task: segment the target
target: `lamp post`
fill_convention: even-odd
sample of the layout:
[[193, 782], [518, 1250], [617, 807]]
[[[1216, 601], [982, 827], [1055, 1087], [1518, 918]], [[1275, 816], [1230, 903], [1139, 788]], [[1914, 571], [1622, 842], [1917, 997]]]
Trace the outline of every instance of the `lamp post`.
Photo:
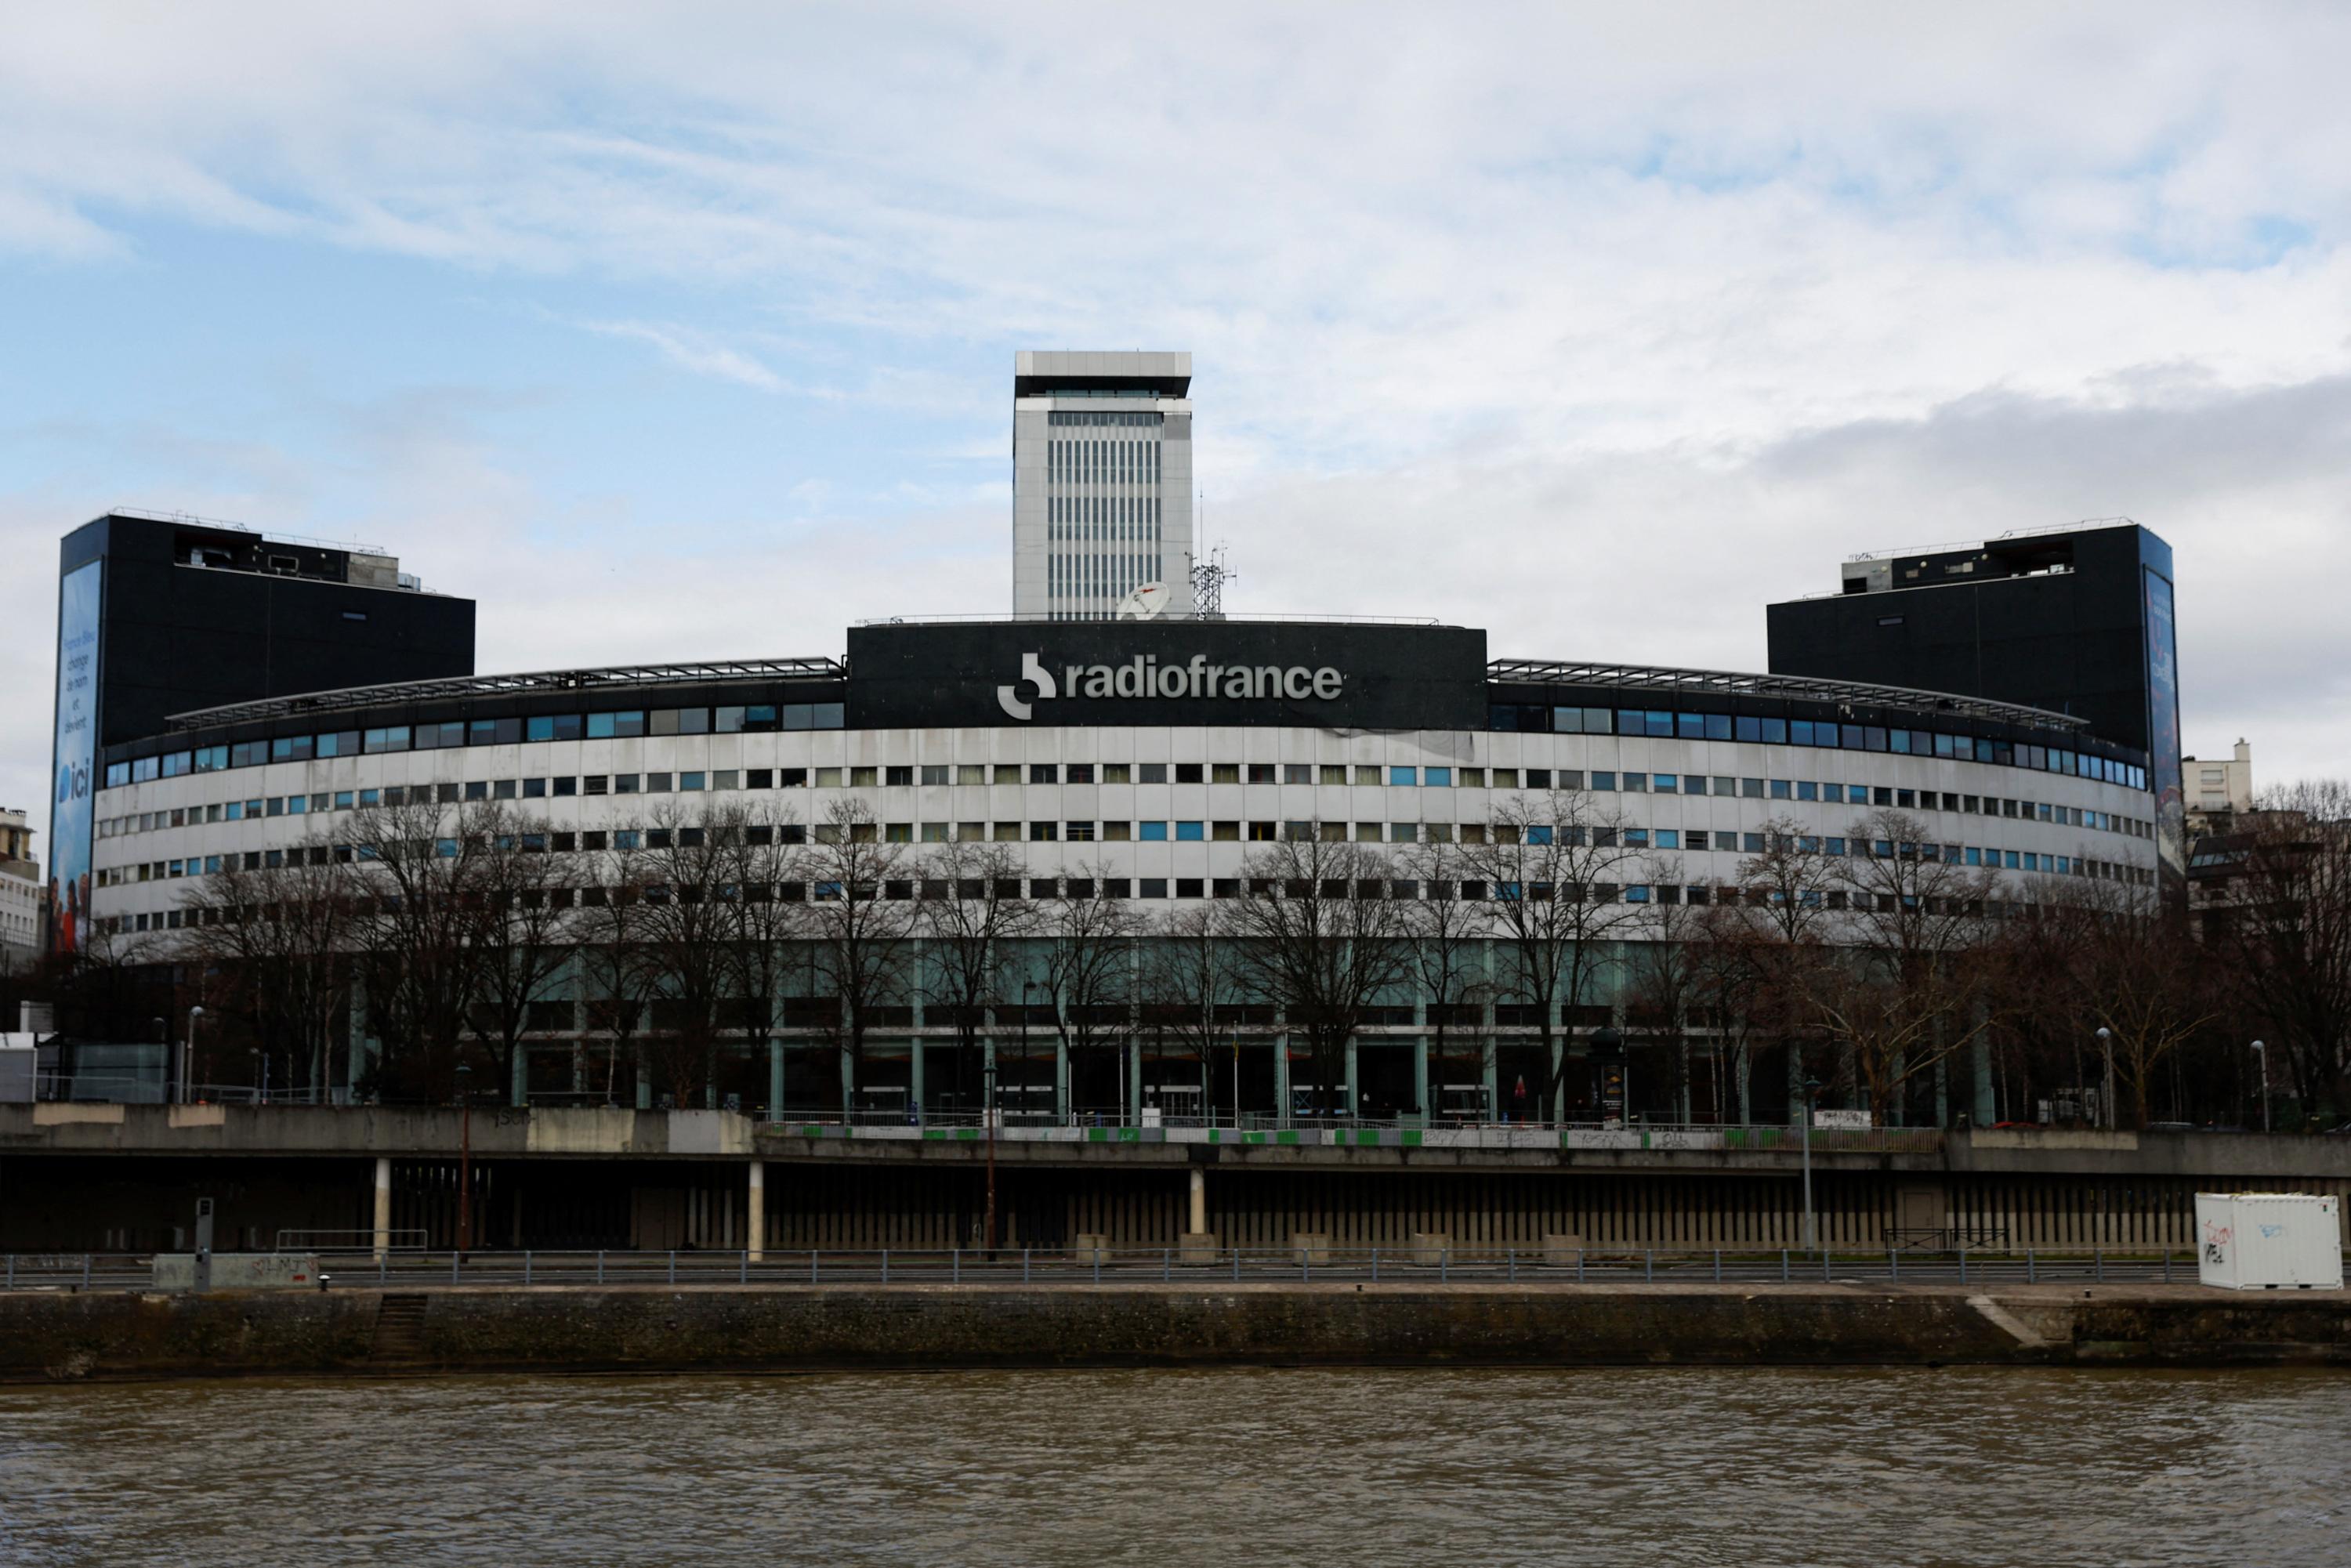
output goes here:
[[984, 1248], [992, 1256], [996, 1249], [997, 1228], [997, 1197], [995, 1155], [995, 1137], [997, 1065], [992, 1048], [988, 1052], [983, 1067], [983, 1114], [986, 1147], [986, 1185]]
[[2252, 1049], [2256, 1054], [2260, 1071], [2261, 1097], [2264, 1134], [2272, 1132], [2272, 1113], [2268, 1076], [2267, 1071], [2265, 1041], [2257, 1039], [2252, 1042]]
[[1802, 1184], [1802, 1248], [1808, 1251], [1818, 1251], [1809, 1154], [1809, 1133], [1813, 1118], [1813, 1103], [1823, 1084], [1816, 1077], [1807, 1077], [1800, 1086], [1802, 1098], [1802, 1111], [1800, 1127]]
[[1623, 1036], [1612, 1027], [1603, 1026], [1591, 1036], [1593, 1056], [1600, 1064], [1602, 1108], [1604, 1124], [1624, 1124], [1627, 1102], [1628, 1074], [1623, 1051]]
[[2115, 1093], [2114, 1063], [2111, 1043], [2111, 1031], [2106, 1027], [2101, 1027], [2095, 1031], [2104, 1057], [2105, 1082], [2102, 1097], [2103, 1119], [2108, 1130], [2113, 1130], [2116, 1124], [2114, 1100]]
[[460, 1061], [454, 1070], [461, 1111], [460, 1187], [458, 1197], [457, 1249], [461, 1258], [470, 1249], [470, 1064]]
[[190, 1010], [185, 1039], [181, 1057], [176, 1096], [177, 1103], [188, 1103], [193, 1055], [198, 1021], [204, 1016], [206, 1009], [201, 1005], [194, 1005]]

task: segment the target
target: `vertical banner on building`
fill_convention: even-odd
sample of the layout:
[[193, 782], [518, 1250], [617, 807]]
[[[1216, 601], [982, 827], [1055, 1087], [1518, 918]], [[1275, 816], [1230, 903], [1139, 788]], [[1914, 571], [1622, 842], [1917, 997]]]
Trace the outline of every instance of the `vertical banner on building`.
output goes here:
[[2181, 769], [2181, 746], [2172, 584], [2153, 570], [2145, 570], [2147, 645], [2149, 705], [2149, 762], [2160, 870], [2168, 883], [2177, 887], [2184, 897], [2186, 864], [2184, 797]]
[[97, 737], [99, 640], [102, 562], [92, 561], [63, 576], [60, 585], [54, 745], [54, 795], [50, 826], [49, 929], [52, 953], [65, 955], [82, 951], [89, 936], [92, 826]]

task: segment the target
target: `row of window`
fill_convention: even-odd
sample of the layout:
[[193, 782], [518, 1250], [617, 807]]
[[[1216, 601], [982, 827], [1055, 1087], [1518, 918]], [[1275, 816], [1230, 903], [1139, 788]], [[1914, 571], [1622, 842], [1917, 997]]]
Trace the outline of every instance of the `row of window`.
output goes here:
[[2145, 768], [2070, 748], [1931, 731], [1809, 720], [1677, 711], [1497, 704], [1489, 708], [1489, 730], [1733, 741], [1917, 756], [2010, 766], [2080, 777], [2140, 789], [2147, 788]]
[[[876, 886], [888, 900], [1003, 899], [1163, 900], [1230, 899], [1273, 894], [1364, 899], [1513, 902], [1526, 894], [1519, 884], [1470, 879], [1423, 883], [1415, 879], [1378, 878], [1284, 885], [1265, 878], [1050, 877], [947, 880], [910, 877], [885, 879]], [[1764, 890], [1688, 883], [1595, 883], [1534, 890], [1537, 897], [1557, 896], [1582, 903], [1706, 906], [1710, 904], [1768, 905], [1781, 895]], [[1920, 901], [1917, 895], [1813, 889], [1798, 895], [1804, 905], [1834, 911], [1874, 906], [1885, 914]], [[114, 933], [158, 931], [217, 921], [221, 912], [172, 910], [105, 917], [101, 926]], [[841, 897], [841, 883], [787, 882], [754, 892], [754, 902], [823, 902]], [[531, 907], [601, 907], [608, 900], [605, 887], [543, 889], [523, 895]], [[245, 870], [283, 866], [287, 852], [269, 851], [244, 855]], [[2019, 906], [2003, 901], [1988, 901], [1976, 912], [1998, 917]], [[643, 889], [643, 896], [658, 901], [668, 896], [668, 889]], [[1952, 900], [1928, 896], [1924, 902], [1942, 913]], [[314, 847], [309, 852], [317, 863], [326, 863], [327, 851]], [[204, 870], [219, 872], [221, 857], [212, 857]]]
[[1162, 478], [1161, 448], [1157, 440], [1092, 439], [1048, 441], [1048, 478], [1058, 483], [1084, 484], [1155, 484]]
[[[1053, 411], [1048, 413], [1048, 424], [1060, 427], [1123, 428], [1155, 428], [1163, 424], [1164, 415], [1156, 412], [1103, 413]], [[1053, 393], [1057, 397], [1095, 396], [1114, 397], [1138, 397], [1151, 394], [1122, 391], [1085, 392], [1066, 390]]]
[[[443, 803], [750, 789], [908, 787], [957, 785], [1167, 783], [1199, 783], [1206, 768], [1216, 783], [1237, 782], [1241, 764], [1046, 764], [940, 765], [661, 772], [417, 784], [232, 801], [100, 819], [99, 838], [184, 825], [429, 801]], [[1731, 797], [1956, 812], [2152, 837], [2151, 823], [2109, 812], [2043, 802], [1900, 788], [1696, 775], [1596, 773], [1590, 777], [1593, 790]], [[1356, 783], [1450, 788], [1458, 772], [1466, 787], [1482, 786], [1489, 769], [1355, 766]], [[1526, 769], [1530, 788], [1584, 789], [1582, 770]], [[1286, 765], [1287, 783], [1311, 783], [1318, 769], [1310, 765]], [[1322, 782], [1345, 784], [1349, 769], [1341, 764], [1321, 766]], [[1275, 765], [1247, 765], [1250, 783], [1270, 783]], [[1515, 788], [1522, 769], [1491, 769], [1498, 788]], [[1427, 823], [1432, 834], [1450, 827]]]
[[[619, 710], [375, 727], [198, 747], [107, 765], [104, 788], [273, 762], [524, 742], [843, 729], [844, 704], [737, 704], [715, 707]], [[1511, 716], [1490, 728], [1748, 742], [1886, 753], [2018, 767], [2146, 789], [2146, 770], [2140, 767], [2074, 750], [1935, 732], [1739, 716], [1593, 708], [1497, 708], [1490, 712]], [[1239, 781], [1238, 768], [1247, 766], [1251, 782], [1270, 782], [1275, 766], [1284, 768], [1284, 782], [1307, 782], [1319, 768], [1322, 782], [1345, 782], [1343, 765], [1215, 764], [1218, 781]], [[1354, 764], [1355, 782], [1378, 782], [1380, 768]], [[1438, 768], [1418, 771], [1449, 777], [1456, 769]], [[1415, 768], [1387, 768], [1386, 772], [1409, 776]], [[1486, 769], [1463, 768], [1461, 774], [1482, 776]]]

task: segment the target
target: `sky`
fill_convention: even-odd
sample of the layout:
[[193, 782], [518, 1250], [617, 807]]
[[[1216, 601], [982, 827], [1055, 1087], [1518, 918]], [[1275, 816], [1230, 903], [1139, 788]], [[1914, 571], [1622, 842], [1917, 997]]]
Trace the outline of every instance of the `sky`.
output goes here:
[[838, 652], [852, 619], [1009, 609], [1010, 358], [1021, 347], [1190, 350], [1204, 539], [1229, 547], [1232, 611], [1434, 616], [1486, 627], [1498, 655], [1762, 669], [1766, 601], [1833, 590], [1848, 555], [2126, 515], [2175, 547], [2185, 744], [2206, 757], [2251, 739], [2260, 782], [2351, 772], [2351, 9], [2336, 6], [1216, 5], [1170, 7], [404, 3], [23, 6], [0, 14], [0, 801], [47, 812], [57, 537], [117, 505], [388, 547], [434, 589], [478, 598], [481, 670]]

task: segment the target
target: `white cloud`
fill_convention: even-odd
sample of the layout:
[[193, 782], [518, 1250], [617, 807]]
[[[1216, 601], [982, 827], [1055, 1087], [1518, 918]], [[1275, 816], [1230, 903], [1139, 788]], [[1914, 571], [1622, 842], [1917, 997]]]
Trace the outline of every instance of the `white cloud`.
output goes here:
[[[2252, 737], [2281, 767], [2351, 769], [2350, 640], [2325, 587], [2344, 574], [2341, 386], [2351, 367], [2350, 11], [2304, 6], [2085, 5], [2065, 8], [1193, 6], [1181, 18], [1029, 7], [416, 4], [392, 7], [46, 7], [15, 17], [0, 66], [0, 246], [67, 267], [152, 262], [172, 225], [601, 292], [581, 318], [696, 375], [895, 421], [918, 414], [922, 455], [1001, 453], [1001, 379], [969, 383], [940, 367], [1020, 344], [1192, 348], [1210, 535], [1232, 539], [1246, 607], [1444, 613], [1490, 625], [1502, 650], [1758, 664], [1763, 600], [1827, 587], [1830, 564], [1854, 549], [2128, 511], [2179, 549], [2190, 743]], [[783, 476], [759, 515], [667, 516], [657, 449], [628, 493], [580, 498], [483, 420], [431, 418], [446, 396], [385, 368], [380, 396], [324, 447], [256, 452], [149, 426], [0, 450], [0, 523], [24, 559], [112, 497], [107, 443], [137, 443], [153, 499], [302, 530], [328, 471], [376, 488], [379, 532], [444, 585], [483, 596], [485, 665], [801, 650], [852, 614], [966, 608], [1005, 579], [1000, 476], [966, 461], [939, 481], [878, 472], [847, 529], [839, 476]], [[47, 632], [19, 620], [0, 632], [0, 673], [46, 691]], [[0, 758], [45, 757], [47, 719], [16, 704]]]
[[666, 360], [692, 372], [737, 383], [766, 392], [779, 392], [784, 384], [780, 378], [750, 355], [705, 340], [683, 329], [629, 321], [586, 322], [589, 330], [609, 336], [642, 341], [655, 347]]

